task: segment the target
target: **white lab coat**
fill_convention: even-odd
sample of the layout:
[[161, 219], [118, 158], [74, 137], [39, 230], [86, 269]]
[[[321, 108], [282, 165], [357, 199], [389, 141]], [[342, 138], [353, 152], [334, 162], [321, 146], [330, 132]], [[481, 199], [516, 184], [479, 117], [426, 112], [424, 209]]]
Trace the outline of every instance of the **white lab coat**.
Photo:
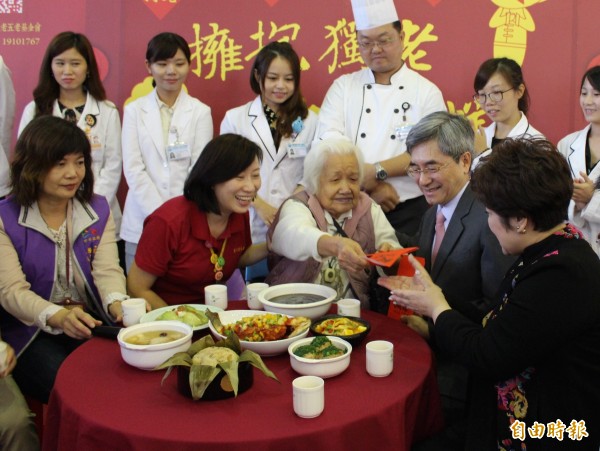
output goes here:
[[[575, 205], [572, 200], [569, 206], [569, 220], [584, 233], [586, 239], [591, 245], [594, 250], [600, 257], [600, 247], [598, 242], [600, 231], [600, 191], [596, 189], [591, 199], [585, 207], [580, 211], [575, 212]], [[568, 161], [571, 171], [573, 179], [580, 178], [580, 172], [586, 173], [586, 165], [585, 152], [587, 136], [591, 126], [589, 125], [582, 130], [569, 134], [558, 142], [558, 150]], [[594, 181], [597, 181], [600, 176], [600, 164], [597, 164], [588, 176]]]
[[[309, 110], [309, 115], [303, 120], [304, 128], [293, 140], [289, 137], [281, 139], [279, 147], [276, 152], [275, 146], [267, 119], [265, 116], [260, 95], [255, 100], [239, 107], [227, 111], [221, 125], [220, 133], [235, 133], [243, 136], [251, 140], [261, 147], [263, 154], [263, 159], [260, 170], [261, 180], [261, 186], [258, 195], [270, 204], [277, 208], [291, 195], [303, 176], [304, 158], [291, 158], [288, 154], [288, 145], [293, 142], [295, 144], [304, 144], [308, 152], [314, 138], [317, 125], [317, 115]], [[250, 211], [252, 242], [265, 242], [268, 227], [261, 219], [253, 207]]]
[[[373, 163], [391, 158], [405, 152], [407, 145], [396, 137], [396, 129], [403, 121], [403, 111], [402, 106], [406, 101], [409, 105], [406, 115], [408, 124], [414, 125], [426, 115], [436, 111], [446, 111], [442, 93], [434, 84], [404, 64], [401, 69], [392, 76], [390, 85], [375, 84], [374, 75], [370, 69], [365, 69], [338, 77], [328, 91], [320, 110], [317, 138], [322, 139], [344, 136], [348, 138], [362, 150], [366, 163]], [[398, 193], [402, 202], [423, 195], [414, 180], [407, 176], [389, 177], [386, 181], [392, 185]]]
[[0, 196], [6, 196], [10, 190], [10, 175], [9, 164], [11, 148], [11, 141], [12, 129], [15, 111], [15, 92], [9, 69], [4, 62], [2, 56], [0, 56]]
[[182, 90], [174, 106], [174, 111], [171, 121], [171, 129], [178, 132], [169, 132], [168, 143], [173, 143], [177, 140], [188, 145], [191, 157], [179, 160], [168, 160], [157, 95], [154, 89], [151, 93], [125, 106], [122, 139], [124, 174], [129, 188], [124, 209], [121, 236], [124, 240], [133, 243], [138, 243], [145, 218], [166, 201], [183, 193], [183, 187], [188, 174], [202, 151], [213, 135], [213, 126], [210, 108]]
[[[117, 198], [117, 193], [121, 178], [122, 171], [121, 128], [119, 113], [115, 105], [109, 101], [98, 101], [88, 93], [85, 106], [77, 125], [82, 130], [86, 133], [91, 145], [92, 169], [94, 176], [94, 192], [105, 197], [109, 203], [116, 228], [116, 237], [118, 241], [121, 222], [121, 210]], [[19, 136], [25, 127], [35, 116], [36, 103], [32, 100], [24, 109], [18, 131]], [[52, 115], [58, 117], [64, 117], [57, 100], [55, 100]], [[96, 121], [95, 125], [91, 127], [85, 122], [88, 115], [94, 116]]]
[[[520, 111], [521, 117], [519, 121], [508, 134], [506, 138], [545, 138], [543, 134], [533, 127], [528, 121], [527, 116]], [[472, 171], [478, 165], [481, 158], [488, 155], [492, 152], [492, 140], [496, 131], [496, 123], [492, 122], [489, 126], [484, 129], [486, 137], [486, 142], [488, 149], [473, 160], [472, 167], [471, 165]]]

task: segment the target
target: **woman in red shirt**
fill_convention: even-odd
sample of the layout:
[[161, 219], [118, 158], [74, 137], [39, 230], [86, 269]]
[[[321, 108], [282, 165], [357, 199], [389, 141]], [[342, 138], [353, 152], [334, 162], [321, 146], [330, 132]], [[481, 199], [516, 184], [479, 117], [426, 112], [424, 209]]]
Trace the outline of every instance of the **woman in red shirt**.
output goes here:
[[128, 291], [132, 296], [145, 298], [154, 309], [168, 305], [204, 302], [204, 287], [211, 284], [224, 283], [238, 267], [244, 267], [266, 257], [266, 243], [252, 245], [248, 210], [261, 185], [260, 170], [262, 151], [255, 143], [239, 135], [225, 134], [210, 141], [204, 149], [185, 182], [183, 195], [167, 201], [146, 219], [134, 262], [130, 270], [127, 281]]

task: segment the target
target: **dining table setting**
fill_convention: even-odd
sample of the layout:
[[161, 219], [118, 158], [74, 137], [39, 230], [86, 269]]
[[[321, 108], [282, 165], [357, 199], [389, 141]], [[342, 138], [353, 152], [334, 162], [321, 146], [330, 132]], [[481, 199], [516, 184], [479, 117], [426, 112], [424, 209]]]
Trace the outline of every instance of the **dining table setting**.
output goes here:
[[[174, 367], [158, 369], [154, 362], [142, 369], [138, 361], [127, 355], [127, 351], [145, 360], [150, 354], [142, 347], [126, 344], [125, 340], [137, 330], [147, 335], [162, 312], [150, 314], [150, 319], [118, 331], [118, 336], [96, 336], [84, 343], [67, 358], [59, 370], [46, 413], [43, 450], [194, 450], [206, 447], [230, 450], [377, 449], [410, 450], [412, 444], [441, 430], [443, 422], [432, 353], [426, 341], [400, 321], [363, 308], [352, 316], [338, 315], [333, 297], [318, 311], [313, 311], [307, 324], [297, 320], [297, 326], [283, 325], [293, 334], [279, 339], [290, 343], [255, 343], [220, 333], [228, 321], [240, 321], [252, 315], [259, 319], [276, 316], [289, 320], [295, 317], [271, 310], [268, 301], [263, 303], [266, 311], [250, 310], [247, 300], [228, 300], [226, 307], [206, 314], [212, 318], [207, 326], [183, 327], [169, 362]], [[213, 347], [241, 361], [216, 367], [215, 381], [204, 383], [202, 371], [193, 370], [199, 353], [211, 354]], [[329, 336], [324, 326], [315, 327], [320, 320], [334, 324], [355, 318], [357, 336]], [[323, 345], [341, 355], [329, 356], [325, 363], [316, 361], [311, 347]], [[169, 344], [157, 344], [164, 354]], [[240, 374], [229, 378], [233, 366]], [[311, 312], [307, 307], [297, 307], [302, 312]]]

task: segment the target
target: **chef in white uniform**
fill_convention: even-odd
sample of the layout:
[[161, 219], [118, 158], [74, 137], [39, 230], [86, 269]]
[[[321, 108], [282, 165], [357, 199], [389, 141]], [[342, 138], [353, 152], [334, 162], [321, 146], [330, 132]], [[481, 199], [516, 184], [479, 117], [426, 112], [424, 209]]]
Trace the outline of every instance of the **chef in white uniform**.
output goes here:
[[405, 172], [411, 159], [406, 152], [405, 139], [411, 127], [430, 112], [446, 110], [441, 91], [431, 82], [407, 66], [402, 59], [404, 33], [392, 0], [352, 0], [352, 4], [360, 53], [368, 68], [339, 77], [329, 89], [320, 111], [317, 138], [322, 139], [346, 136], [361, 149], [365, 157], [365, 178], [364, 187], [374, 200], [383, 208], [396, 231], [413, 234], [417, 231], [422, 216], [428, 206], [416, 184]]

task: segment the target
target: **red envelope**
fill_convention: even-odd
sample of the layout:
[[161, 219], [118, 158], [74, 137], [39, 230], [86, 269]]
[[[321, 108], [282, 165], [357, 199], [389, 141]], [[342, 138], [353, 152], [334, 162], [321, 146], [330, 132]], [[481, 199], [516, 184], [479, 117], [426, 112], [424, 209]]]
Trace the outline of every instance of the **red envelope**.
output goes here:
[[[399, 320], [402, 316], [409, 315], [413, 315], [414, 311], [398, 305], [396, 305], [392, 302], [389, 303], [387, 316], [393, 319]], [[413, 277], [415, 271], [408, 258], [408, 255], [402, 255], [400, 258], [397, 274], [402, 276]], [[421, 265], [425, 266], [425, 259], [421, 257], [415, 257]]]
[[412, 247], [408, 248], [405, 248], [382, 252], [378, 252], [371, 254], [367, 255], [367, 260], [371, 263], [378, 266], [391, 267], [399, 258], [417, 250], [418, 250], [418, 247]]

